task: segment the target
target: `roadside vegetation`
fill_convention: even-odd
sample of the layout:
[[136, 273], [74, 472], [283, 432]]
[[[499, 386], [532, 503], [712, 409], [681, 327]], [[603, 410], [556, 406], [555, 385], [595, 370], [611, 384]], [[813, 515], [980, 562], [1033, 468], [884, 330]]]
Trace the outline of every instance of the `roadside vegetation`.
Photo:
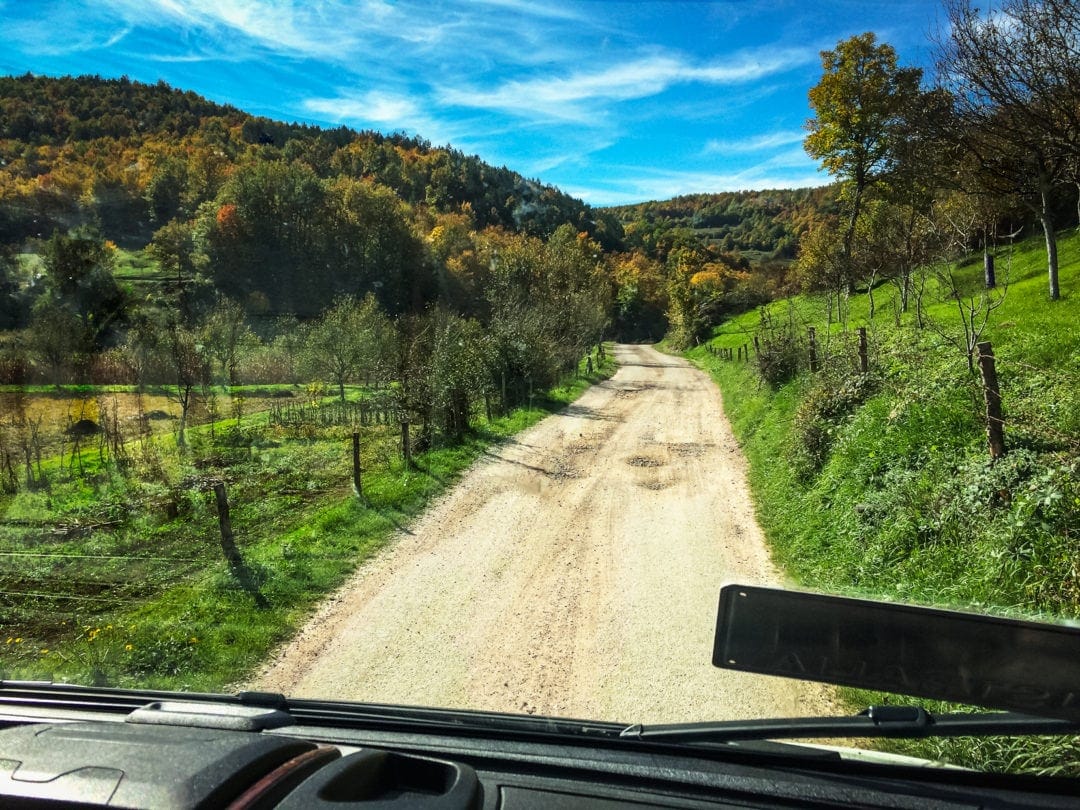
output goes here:
[[[1046, 295], [1043, 244], [1036, 237], [997, 251], [997, 262], [1009, 289], [980, 337], [992, 344], [1004, 413], [1005, 455], [994, 460], [987, 444], [985, 395], [980, 376], [969, 369], [953, 281], [968, 295], [981, 295], [983, 265], [981, 254], [948, 269], [925, 267], [923, 328], [913, 313], [900, 313], [897, 290], [879, 289], [874, 318], [865, 292], [846, 299], [844, 321], [830, 320], [828, 295], [801, 295], [740, 316], [715, 329], [711, 340], [687, 353], [714, 376], [723, 391], [725, 408], [750, 463], [750, 481], [761, 521], [778, 564], [801, 586], [826, 592], [1050, 620], [1080, 619], [1080, 569], [1076, 552], [1080, 522], [1080, 286], [1080, 235], [1072, 231], [1062, 239], [1062, 296], [1051, 302]], [[945, 740], [900, 746], [956, 762], [1012, 769], [1075, 767], [1075, 743], [979, 743]], [[859, 327], [866, 328], [868, 368], [863, 372], [859, 354]], [[817, 371], [810, 371], [809, 330], [815, 330]], [[860, 709], [884, 696], [852, 695]]]
[[[220, 691], [245, 676], [296, 629], [315, 606], [494, 443], [508, 437], [574, 400], [586, 387], [615, 371], [612, 359], [593, 353], [554, 387], [502, 416], [473, 411], [469, 427], [458, 439], [403, 455], [401, 423], [376, 410], [362, 418], [366, 390], [352, 387], [344, 409], [337, 395], [309, 389], [306, 401], [223, 421], [211, 431], [209, 423], [189, 428], [186, 449], [179, 454], [174, 433], [140, 437], [121, 449], [82, 449], [78, 462], [50, 455], [40, 467], [49, 484], [3, 495], [0, 541], [4, 588], [3, 675], [9, 677], [51, 678], [81, 683]], [[361, 437], [361, 493], [355, 491], [352, 446], [354, 432]], [[226, 494], [231, 540], [224, 537], [215, 489], [222, 485]]]
[[[418, 138], [282, 124], [166, 87], [95, 78], [0, 77], [0, 662], [23, 674], [45, 671], [102, 682], [217, 688], [251, 667], [325, 594], [491, 441], [533, 419], [563, 379], [609, 373], [596, 348], [604, 339], [666, 341], [713, 372], [750, 460], [752, 485], [777, 559], [799, 583], [833, 592], [1080, 620], [1080, 567], [1076, 551], [1080, 471], [1080, 235], [1080, 9], [1067, 0], [1007, 0], [988, 18], [966, 0], [946, 0], [934, 78], [900, 63], [895, 49], [866, 32], [825, 51], [804, 147], [835, 181], [825, 189], [716, 193], [598, 211], [555, 189]], [[941, 744], [956, 761], [1035, 770], [1076, 759], [1059, 746]], [[353, 495], [352, 434], [360, 433], [362, 498]], [[236, 539], [221, 531], [225, 500]]]
[[[866, 32], [822, 53], [822, 80], [808, 92], [813, 113], [804, 147], [837, 181], [837, 205], [802, 233], [793, 273], [802, 294], [720, 322], [691, 276], [685, 308], [673, 311], [668, 340], [714, 373], [725, 395], [725, 406], [748, 456], [761, 520], [777, 559], [797, 582], [811, 589], [1018, 616], [1074, 621], [1080, 616], [1080, 568], [1076, 541], [1080, 518], [1080, 318], [1080, 237], [1075, 230], [1080, 159], [1080, 81], [1076, 70], [1080, 12], [1074, 2], [1007, 0], [988, 16], [965, 0], [949, 0], [936, 42], [937, 76], [926, 82], [921, 69], [900, 65], [895, 49]], [[1078, 773], [1076, 739], [933, 740], [894, 747], [979, 768]], [[888, 696], [856, 694], [854, 705], [890, 700]]]

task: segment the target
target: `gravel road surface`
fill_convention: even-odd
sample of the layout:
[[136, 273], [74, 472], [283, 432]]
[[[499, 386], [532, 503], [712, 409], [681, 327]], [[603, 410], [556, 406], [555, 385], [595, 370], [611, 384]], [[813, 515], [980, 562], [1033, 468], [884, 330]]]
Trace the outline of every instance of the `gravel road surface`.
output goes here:
[[710, 666], [718, 591], [722, 583], [782, 584], [764, 545], [745, 482], [745, 461], [722, 410], [719, 391], [707, 376], [683, 360], [644, 346], [618, 345], [615, 350], [620, 369], [613, 378], [590, 388], [575, 404], [494, 449], [319, 609], [293, 640], [281, 648], [249, 687], [300, 696], [516, 712], [628, 722], [663, 722], [820, 714], [834, 711], [826, 688], [802, 682], [723, 671]]

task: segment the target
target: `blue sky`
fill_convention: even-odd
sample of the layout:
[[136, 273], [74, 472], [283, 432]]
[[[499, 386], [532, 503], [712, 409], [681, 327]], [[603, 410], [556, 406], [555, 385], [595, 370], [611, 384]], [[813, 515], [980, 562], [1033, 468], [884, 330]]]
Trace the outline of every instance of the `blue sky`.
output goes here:
[[802, 151], [808, 90], [821, 76], [819, 52], [849, 36], [870, 30], [897, 49], [902, 63], [930, 67], [929, 35], [942, 17], [938, 1], [918, 0], [811, 2], [740, 0], [665, 2], [475, 0], [471, 2], [288, 0], [101, 0], [74, 1], [0, 0], [0, 73], [95, 74], [168, 84], [275, 119], [417, 134], [557, 186], [596, 205], [662, 199], [685, 193], [820, 185], [828, 179]]

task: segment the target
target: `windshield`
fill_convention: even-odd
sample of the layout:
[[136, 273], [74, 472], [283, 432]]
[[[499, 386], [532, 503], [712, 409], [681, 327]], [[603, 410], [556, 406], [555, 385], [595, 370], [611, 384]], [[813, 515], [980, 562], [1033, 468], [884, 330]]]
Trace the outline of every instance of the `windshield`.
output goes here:
[[[1080, 171], [1080, 15], [1073, 2], [1009, 0], [990, 17], [962, 2], [697, 3], [131, 2], [0, 3], [0, 675], [88, 684], [218, 692], [252, 689], [298, 696], [641, 723], [843, 715], [877, 702], [958, 706], [714, 668], [712, 649], [720, 585], [741, 582], [1062, 622], [1080, 612], [1076, 535], [1080, 520], [1080, 344], [1077, 272]], [[892, 742], [912, 755], [992, 770], [1075, 771], [1073, 738]]]

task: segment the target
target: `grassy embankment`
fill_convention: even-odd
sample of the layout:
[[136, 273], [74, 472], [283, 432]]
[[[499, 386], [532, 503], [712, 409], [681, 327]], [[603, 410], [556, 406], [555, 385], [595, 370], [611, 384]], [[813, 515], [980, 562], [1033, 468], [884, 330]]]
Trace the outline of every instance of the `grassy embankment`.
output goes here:
[[[825, 370], [812, 374], [803, 369], [790, 381], [772, 389], [760, 381], [754, 362], [725, 361], [699, 346], [687, 355], [710, 372], [723, 390], [726, 411], [750, 462], [750, 485], [775, 559], [798, 585], [821, 591], [1030, 617], [1080, 619], [1080, 314], [1080, 235], [1070, 233], [1060, 242], [1062, 299], [1048, 301], [1043, 244], [1034, 238], [997, 254], [999, 280], [1009, 274], [1007, 298], [991, 316], [983, 338], [992, 342], [1001, 387], [1008, 455], [991, 464], [984, 429], [982, 384], [969, 371], [966, 356], [944, 337], [963, 334], [955, 303], [935, 281], [927, 286], [929, 327], [918, 329], [913, 312], [894, 317], [894, 287], [877, 288], [877, 316], [871, 320], [866, 295], [851, 298], [847, 328], [828, 325], [822, 300], [804, 296], [769, 307], [773, 325], [790, 323], [805, 346], [808, 325], [816, 327], [820, 354], [829, 354]], [[1080, 772], [1080, 744], [1070, 739], [1053, 741], [961, 740], [890, 744], [896, 749], [994, 769]], [[735, 348], [751, 343], [762, 314], [751, 311], [717, 328], [709, 346]], [[970, 295], [981, 289], [981, 255], [956, 269], [962, 291]], [[871, 353], [868, 374], [859, 374], [855, 329], [867, 326]], [[889, 697], [849, 691], [848, 697], [860, 707]]]
[[[206, 426], [188, 429], [189, 451], [178, 455], [173, 437], [158, 437], [130, 445], [125, 474], [118, 463], [100, 464], [96, 451], [86, 451], [82, 476], [51, 458], [44, 465], [48, 486], [0, 497], [0, 617], [0, 669], [6, 677], [25, 677], [192, 690], [219, 690], [245, 676], [298, 627], [318, 603], [494, 443], [511, 436], [576, 399], [587, 386], [614, 373], [611, 357], [593, 375], [577, 374], [533, 404], [479, 425], [459, 444], [417, 452], [410, 470], [401, 461], [397, 425], [363, 427], [363, 498], [352, 491], [351, 427], [285, 427], [269, 424], [265, 414], [250, 415], [238, 426], [219, 425], [212, 440]], [[222, 544], [212, 482], [225, 481], [241, 565], [228, 566]]]

